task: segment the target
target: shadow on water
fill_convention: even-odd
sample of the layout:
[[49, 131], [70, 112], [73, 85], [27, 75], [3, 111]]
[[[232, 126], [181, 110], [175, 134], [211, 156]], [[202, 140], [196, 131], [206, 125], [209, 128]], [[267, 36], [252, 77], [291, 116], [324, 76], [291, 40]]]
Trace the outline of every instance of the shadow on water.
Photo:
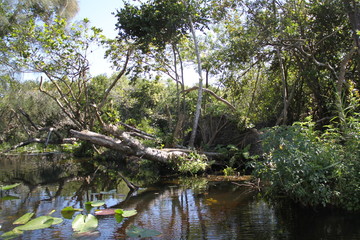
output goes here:
[[[85, 239], [127, 239], [126, 230], [133, 226], [156, 230], [163, 234], [152, 239], [334, 239], [360, 239], [359, 220], [359, 215], [330, 211], [321, 211], [305, 210], [283, 202], [267, 203], [260, 198], [258, 192], [251, 189], [228, 182], [216, 182], [203, 178], [188, 178], [171, 180], [164, 180], [152, 185], [146, 186], [131, 194], [125, 183], [119, 178], [112, 178], [99, 172], [94, 175], [94, 168], [89, 171], [83, 168], [85, 162], [74, 159], [67, 159], [60, 155], [52, 156], [22, 156], [10, 157], [0, 156], [0, 184], [10, 184], [16, 182], [22, 182], [20, 186], [5, 193], [14, 196], [12, 200], [0, 200], [0, 235], [13, 228], [12, 222], [27, 212], [35, 212], [37, 216], [45, 215], [55, 209], [54, 217], [61, 217], [61, 209], [68, 206], [76, 208], [84, 208], [85, 201], [104, 200], [106, 205], [99, 208], [109, 208], [136, 209], [138, 214], [119, 223], [115, 220], [114, 216], [96, 216], [99, 220], [98, 232]], [[29, 231], [17, 239], [74, 239], [71, 225], [72, 219], [64, 219], [63, 223], [48, 229]], [[95, 209], [82, 211], [85, 214], [89, 213], [94, 214]]]

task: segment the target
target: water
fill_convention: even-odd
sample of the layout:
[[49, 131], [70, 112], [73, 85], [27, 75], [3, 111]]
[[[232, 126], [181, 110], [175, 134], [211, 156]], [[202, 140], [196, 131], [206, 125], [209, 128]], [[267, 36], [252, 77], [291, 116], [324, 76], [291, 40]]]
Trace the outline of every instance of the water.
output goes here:
[[44, 156], [28, 156], [0, 157], [0, 184], [10, 184], [16, 182], [21, 182], [20, 186], [13, 190], [2, 192], [0, 197], [11, 196], [17, 199], [7, 200], [0, 200], [0, 235], [14, 228], [13, 221], [27, 212], [35, 212], [37, 216], [45, 215], [56, 209], [52, 216], [64, 218], [61, 213], [61, 209], [68, 206], [84, 209], [82, 213], [87, 214], [95, 214], [95, 209], [85, 210], [85, 201], [104, 200], [106, 204], [99, 209], [109, 208], [136, 209], [138, 214], [118, 223], [113, 215], [103, 216], [97, 216], [99, 223], [97, 231], [87, 235], [76, 235], [72, 230], [72, 219], [64, 219], [63, 223], [44, 230], [26, 231], [19, 239], [130, 239], [126, 233], [132, 226], [156, 230], [162, 234], [150, 239], [294, 239], [360, 239], [360, 216], [356, 214], [342, 213], [334, 211], [319, 211], [307, 210], [278, 202], [270, 204], [261, 199], [257, 191], [231, 182], [217, 182], [202, 178], [188, 178], [171, 180], [166, 180], [147, 186], [134, 193], [130, 194], [129, 190], [122, 180], [112, 180], [105, 175], [84, 169], [84, 162], [76, 160], [63, 159], [62, 155]]

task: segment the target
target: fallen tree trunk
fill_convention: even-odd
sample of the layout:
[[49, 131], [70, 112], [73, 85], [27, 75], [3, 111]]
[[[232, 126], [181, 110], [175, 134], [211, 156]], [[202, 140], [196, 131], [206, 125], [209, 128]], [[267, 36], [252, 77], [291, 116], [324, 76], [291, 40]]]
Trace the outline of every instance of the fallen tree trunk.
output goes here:
[[[82, 140], [90, 141], [91, 143], [109, 148], [110, 149], [118, 151], [126, 155], [130, 156], [134, 156], [157, 162], [164, 163], [168, 163], [175, 159], [182, 157], [186, 157], [192, 151], [187, 149], [171, 149], [173, 150], [166, 149], [162, 150], [148, 147], [144, 146], [140, 141], [129, 135], [129, 133], [116, 130], [116, 127], [112, 126], [107, 126], [103, 129], [115, 136], [116, 138], [111, 137], [97, 133], [85, 130], [83, 131], [70, 130], [73, 136]], [[225, 156], [223, 154], [213, 153], [208, 153], [202, 153], [210, 158], [222, 158]]]
[[138, 140], [130, 136], [130, 134], [126, 132], [123, 132], [115, 138], [93, 132], [84, 130], [80, 132], [75, 130], [70, 130], [74, 137], [84, 140], [90, 141], [91, 143], [109, 148], [120, 152], [126, 155], [139, 157], [144, 158], [149, 160], [163, 163], [167, 163], [171, 160], [178, 157], [187, 155], [186, 153], [177, 151], [175, 152], [170, 152], [162, 151], [158, 149], [150, 148], [145, 146]]

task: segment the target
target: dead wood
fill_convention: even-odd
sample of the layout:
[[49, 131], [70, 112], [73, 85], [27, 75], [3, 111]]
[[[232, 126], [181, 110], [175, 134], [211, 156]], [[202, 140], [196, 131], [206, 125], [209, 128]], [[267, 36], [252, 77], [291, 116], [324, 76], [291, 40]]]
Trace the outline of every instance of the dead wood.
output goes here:
[[138, 140], [131, 136], [126, 132], [119, 132], [115, 131], [109, 126], [108, 131], [112, 132], [112, 134], [118, 138], [115, 138], [93, 132], [89, 131], [82, 131], [70, 130], [71, 133], [76, 137], [82, 140], [90, 141], [91, 143], [109, 148], [120, 152], [126, 155], [131, 156], [135, 156], [162, 163], [167, 163], [174, 158], [179, 157], [186, 154], [179, 152], [173, 152], [171, 153], [159, 150], [160, 149], [150, 148], [145, 146]]
[[[115, 137], [112, 137], [97, 133], [85, 130], [86, 131], [82, 131], [70, 130], [74, 137], [84, 140], [89, 141], [94, 144], [109, 148], [110, 149], [121, 152], [123, 154], [129, 156], [134, 156], [157, 162], [164, 163], [168, 163], [171, 161], [180, 157], [185, 157], [193, 151], [188, 149], [157, 149], [144, 146], [139, 140], [131, 136], [128, 132], [124, 132], [119, 130], [114, 126], [110, 125], [105, 125], [104, 130]], [[224, 157], [224, 155], [218, 153], [204, 152], [203, 154], [213, 159], [219, 159]]]

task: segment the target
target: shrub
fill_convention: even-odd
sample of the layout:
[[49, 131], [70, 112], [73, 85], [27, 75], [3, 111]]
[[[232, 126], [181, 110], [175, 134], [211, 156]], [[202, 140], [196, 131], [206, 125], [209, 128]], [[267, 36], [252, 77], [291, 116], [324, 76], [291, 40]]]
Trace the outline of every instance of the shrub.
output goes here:
[[328, 126], [327, 130], [323, 133], [319, 132], [314, 129], [314, 124], [311, 120], [306, 122], [300, 122], [296, 123], [292, 126], [283, 126], [266, 129], [262, 137], [263, 147], [265, 153], [262, 161], [252, 162], [254, 169], [254, 175], [270, 183], [269, 190], [272, 196], [281, 194], [290, 198], [294, 201], [303, 205], [315, 207], [320, 205], [325, 206], [333, 205], [350, 210], [360, 210], [360, 185], [359, 140], [360, 132], [357, 124], [347, 128], [346, 132], [341, 132], [332, 126]]

